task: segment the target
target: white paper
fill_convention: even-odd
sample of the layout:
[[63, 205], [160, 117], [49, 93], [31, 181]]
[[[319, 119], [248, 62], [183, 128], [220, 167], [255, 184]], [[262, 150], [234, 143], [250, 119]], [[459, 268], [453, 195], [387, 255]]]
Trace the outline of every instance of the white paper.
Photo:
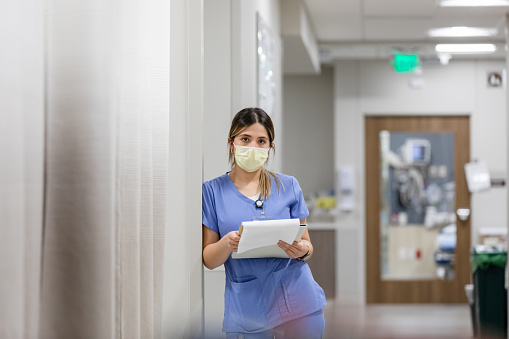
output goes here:
[[281, 220], [267, 220], [243, 222], [243, 230], [239, 244], [237, 253], [241, 253], [252, 249], [265, 246], [276, 245], [279, 240], [285, 241], [287, 243], [292, 244], [295, 239], [300, 227], [300, 219], [283, 219]]
[[486, 163], [482, 161], [478, 161], [476, 162], [471, 162], [464, 165], [467, 182], [468, 187], [470, 192], [477, 192], [490, 189], [491, 187], [491, 181], [489, 171]]

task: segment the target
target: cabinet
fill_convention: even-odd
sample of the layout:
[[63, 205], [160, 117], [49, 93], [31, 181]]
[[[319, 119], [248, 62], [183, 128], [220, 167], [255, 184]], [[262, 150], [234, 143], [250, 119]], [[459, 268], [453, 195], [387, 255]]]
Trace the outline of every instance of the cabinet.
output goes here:
[[314, 229], [310, 229], [309, 232], [314, 251], [312, 257], [307, 261], [309, 265], [315, 280], [323, 289], [327, 299], [335, 299], [335, 259], [336, 255], [335, 242], [335, 230], [331, 229], [326, 229], [320, 230]]

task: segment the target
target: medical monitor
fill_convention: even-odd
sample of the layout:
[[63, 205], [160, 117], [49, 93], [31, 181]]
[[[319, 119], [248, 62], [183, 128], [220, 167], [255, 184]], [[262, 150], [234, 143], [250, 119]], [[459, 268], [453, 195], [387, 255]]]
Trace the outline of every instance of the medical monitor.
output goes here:
[[404, 160], [407, 164], [422, 165], [427, 165], [430, 161], [431, 150], [430, 141], [425, 139], [407, 139], [402, 147], [402, 156]]

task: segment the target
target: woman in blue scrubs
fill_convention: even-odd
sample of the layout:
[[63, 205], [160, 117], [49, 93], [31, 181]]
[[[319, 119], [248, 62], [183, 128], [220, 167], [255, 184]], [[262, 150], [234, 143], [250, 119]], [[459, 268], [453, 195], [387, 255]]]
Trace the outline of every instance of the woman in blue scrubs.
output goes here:
[[202, 212], [203, 234], [203, 261], [206, 268], [213, 269], [224, 264], [226, 276], [225, 293], [225, 308], [223, 328], [227, 338], [322, 338], [324, 330], [324, 318], [322, 309], [326, 303], [324, 292], [315, 281], [305, 260], [313, 254], [313, 248], [307, 229], [299, 242], [287, 243], [281, 241], [277, 244], [286, 252], [289, 258], [231, 259], [231, 253], [237, 251], [240, 238], [238, 231], [242, 222], [261, 219], [284, 219], [297, 218], [304, 224], [309, 213], [304, 201], [301, 189], [296, 179], [290, 176], [273, 173], [265, 168], [274, 139], [274, 128], [269, 115], [260, 108], [246, 108], [237, 113], [232, 122], [228, 138], [229, 156], [232, 169], [225, 174], [203, 184], [203, 208]]

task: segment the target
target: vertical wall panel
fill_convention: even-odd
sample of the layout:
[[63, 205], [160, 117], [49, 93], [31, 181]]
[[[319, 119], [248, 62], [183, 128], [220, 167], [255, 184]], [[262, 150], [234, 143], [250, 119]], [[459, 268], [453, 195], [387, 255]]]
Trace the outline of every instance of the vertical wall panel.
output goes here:
[[201, 0], [177, 0], [171, 2], [170, 38], [170, 86], [169, 183], [168, 208], [170, 215], [168, 223], [166, 242], [164, 288], [163, 338], [189, 338], [200, 337], [202, 330], [203, 305], [201, 244], [201, 196], [202, 160], [203, 64], [203, 4]]
[[231, 0], [206, 0], [204, 4], [204, 105], [205, 109], [203, 136], [204, 141], [203, 150], [204, 172], [204, 181], [210, 180], [224, 173], [229, 170], [228, 157], [227, 138], [232, 116], [232, 98], [231, 77], [232, 73], [231, 52]]
[[[232, 0], [206, 0], [204, 4], [204, 101], [205, 111], [203, 117], [203, 168], [204, 172], [203, 181], [207, 181], [225, 173], [229, 170], [228, 157], [227, 138], [232, 116], [232, 58], [231, 39], [232, 31], [231, 4]], [[224, 267], [221, 267], [213, 271], [204, 268], [204, 332], [210, 338], [222, 336], [221, 332], [224, 309], [224, 293], [225, 278]]]
[[[169, 249], [166, 256], [164, 284], [165, 294], [163, 319], [164, 323], [163, 330], [164, 337], [190, 337], [190, 329], [189, 316], [190, 312], [189, 297], [191, 292], [189, 279], [190, 275], [190, 268], [186, 256], [190, 251], [190, 229], [186, 203], [189, 199], [187, 188], [188, 177], [186, 171], [188, 167], [186, 155], [189, 151], [189, 145], [187, 141], [187, 135], [189, 128], [188, 121], [184, 115], [177, 112], [187, 112], [189, 96], [188, 89], [188, 24], [188, 4], [183, 1], [172, 1], [170, 11], [171, 15], [170, 26], [171, 41], [170, 50], [170, 130], [169, 142], [171, 146], [169, 153], [169, 171], [178, 175], [170, 177], [170, 185], [168, 207], [172, 216], [168, 225], [168, 238], [166, 242]], [[179, 310], [173, 305], [180, 305]]]

